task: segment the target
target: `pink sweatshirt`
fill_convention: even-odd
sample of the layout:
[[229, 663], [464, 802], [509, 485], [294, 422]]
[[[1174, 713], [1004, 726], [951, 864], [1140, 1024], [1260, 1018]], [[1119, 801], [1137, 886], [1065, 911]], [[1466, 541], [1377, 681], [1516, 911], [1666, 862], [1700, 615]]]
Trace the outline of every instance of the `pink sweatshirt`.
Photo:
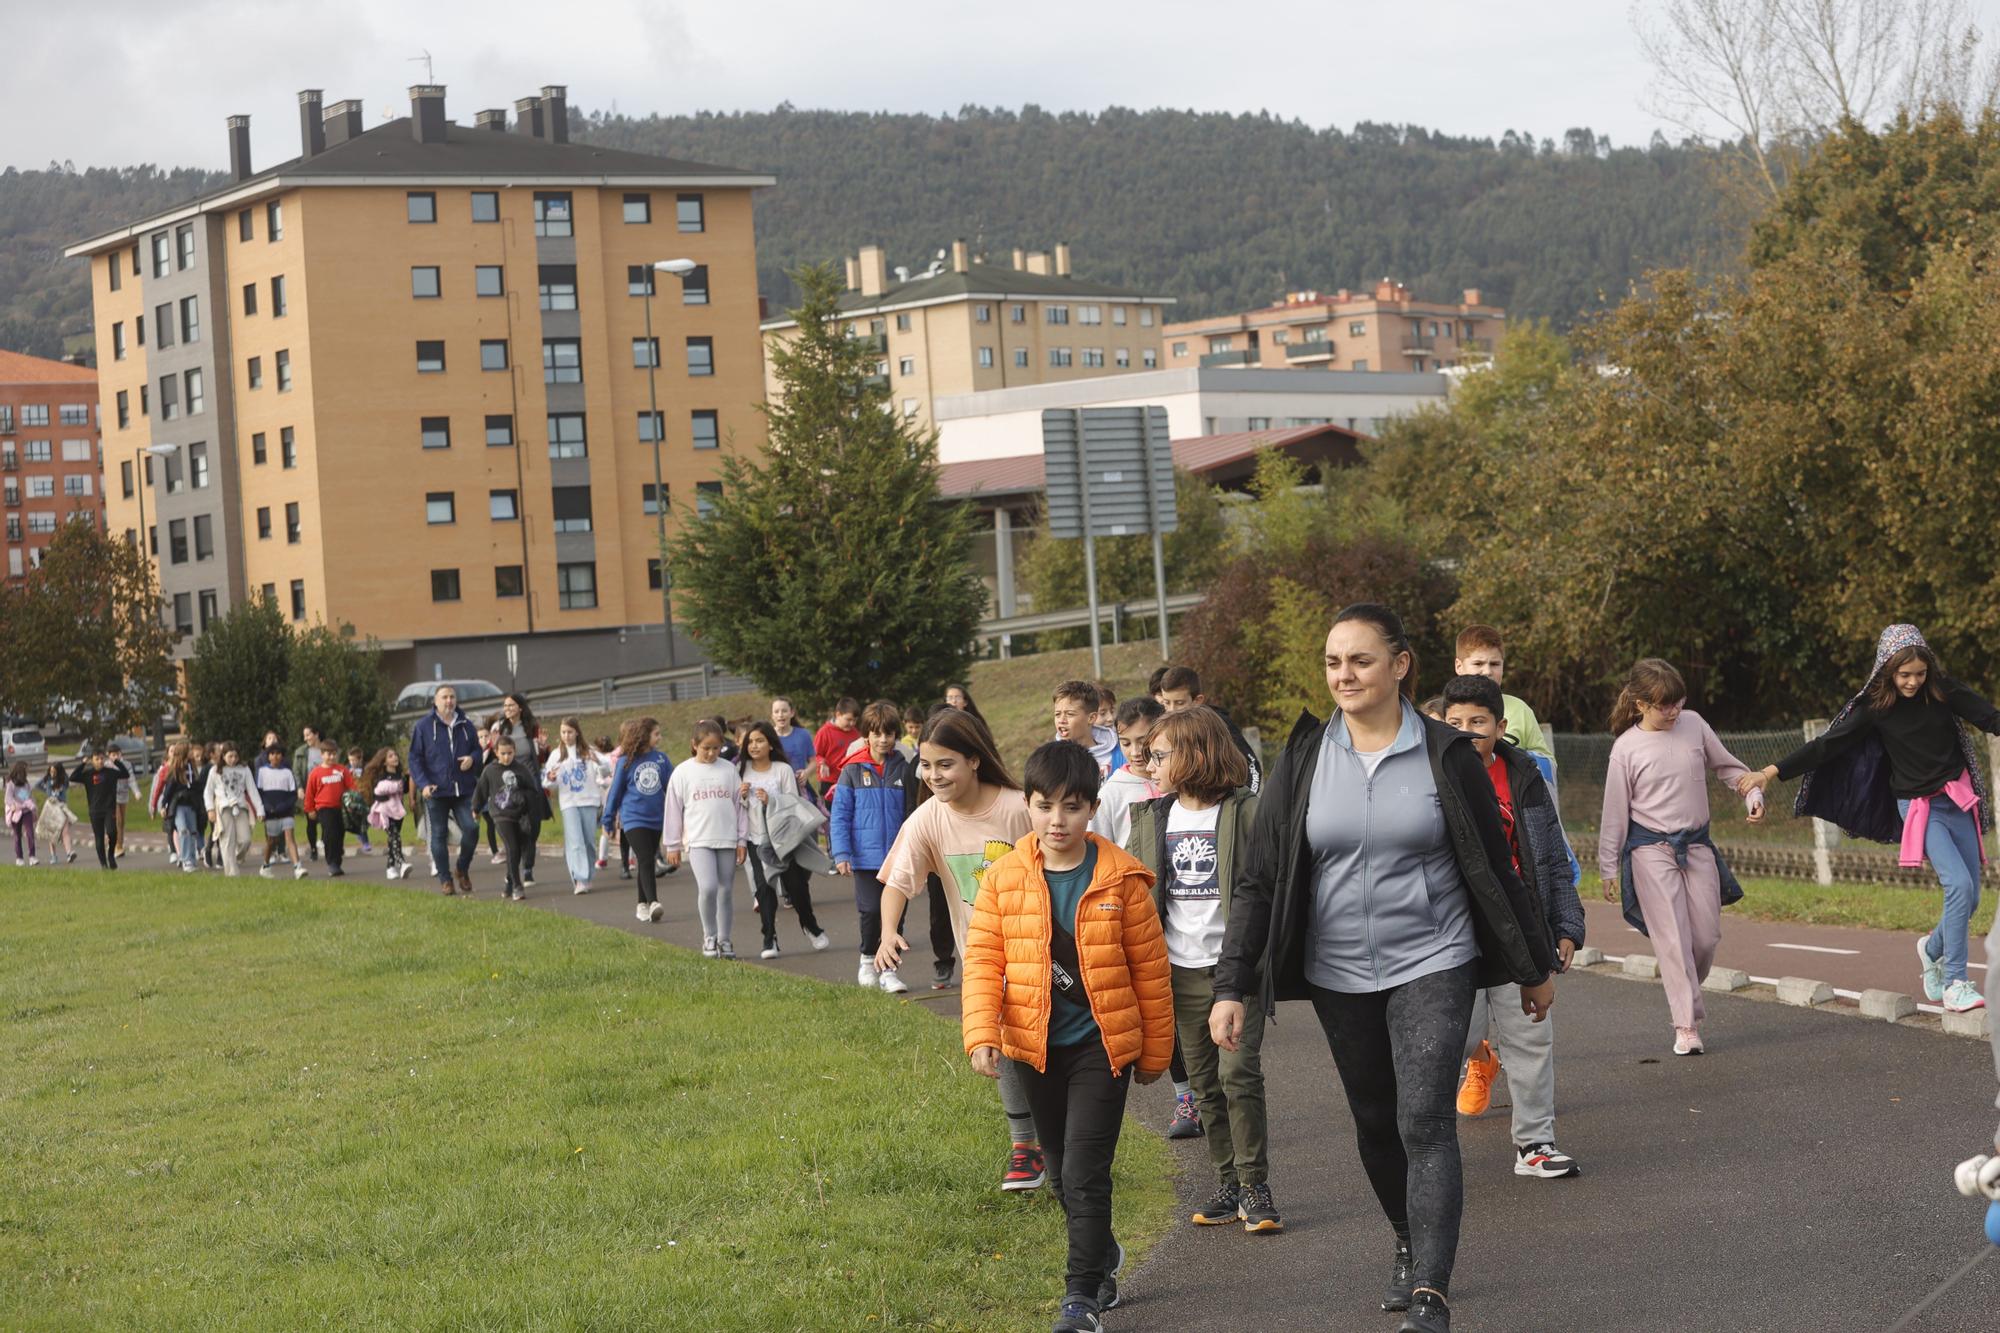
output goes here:
[[1672, 728], [1654, 733], [1636, 724], [1617, 737], [1612, 748], [1605, 783], [1598, 846], [1599, 874], [1614, 883], [1619, 879], [1621, 853], [1630, 825], [1636, 823], [1663, 834], [1698, 828], [1711, 822], [1707, 777], [1711, 772], [1717, 780], [1730, 786], [1748, 771], [1744, 764], [1726, 750], [1700, 714], [1683, 708]]

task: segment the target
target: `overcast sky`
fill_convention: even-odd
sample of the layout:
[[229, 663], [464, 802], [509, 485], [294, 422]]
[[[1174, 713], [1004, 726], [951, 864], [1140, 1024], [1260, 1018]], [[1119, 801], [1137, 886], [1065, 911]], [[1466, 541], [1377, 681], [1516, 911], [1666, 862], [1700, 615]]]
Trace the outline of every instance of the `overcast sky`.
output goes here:
[[[1083, 0], [855, 7], [814, 0], [586, 0], [90, 0], [84, 4], [0, 0], [10, 114], [0, 117], [0, 165], [226, 165], [225, 116], [250, 113], [256, 166], [297, 154], [297, 90], [321, 86], [328, 100], [362, 97], [371, 122], [407, 111], [406, 85], [423, 80], [427, 50], [454, 120], [564, 82], [574, 106], [639, 114], [796, 107], [944, 112], [968, 103], [1093, 110], [1112, 105], [1269, 112], [1324, 127], [1377, 119], [1494, 138], [1510, 127], [1552, 138], [1583, 124], [1621, 144], [1645, 141], [1658, 122], [1642, 105], [1648, 76], [1624, 0], [1420, 0], [1416, 3], [1231, 5], [1212, 0]], [[2000, 0], [1973, 0], [1993, 32]]]

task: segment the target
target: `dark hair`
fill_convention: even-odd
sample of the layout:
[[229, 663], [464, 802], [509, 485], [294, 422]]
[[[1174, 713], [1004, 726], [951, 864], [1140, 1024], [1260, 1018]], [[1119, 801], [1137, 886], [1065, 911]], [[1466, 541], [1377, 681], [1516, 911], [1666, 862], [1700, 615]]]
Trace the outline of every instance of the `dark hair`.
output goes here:
[[1171, 665], [1163, 664], [1155, 669], [1149, 676], [1146, 691], [1149, 696], [1156, 696], [1163, 691], [1165, 678], [1168, 672], [1173, 669]]
[[520, 725], [531, 741], [538, 729], [538, 725], [531, 707], [526, 697], [515, 693], [511, 693], [503, 696], [503, 708], [500, 715], [504, 723], [504, 703], [510, 701], [518, 705], [521, 715]]
[[1154, 693], [1161, 693], [1171, 690], [1187, 690], [1191, 699], [1200, 697], [1203, 693], [1199, 674], [1194, 668], [1180, 665], [1171, 665], [1162, 668], [1157, 677]]
[[851, 696], [843, 696], [836, 703], [832, 711], [833, 716], [858, 713], [861, 707], [858, 701]]
[[1497, 720], [1504, 718], [1504, 701], [1499, 685], [1488, 676], [1467, 674], [1455, 677], [1447, 683], [1440, 698], [1445, 707], [1455, 704], [1473, 705], [1484, 708]]
[[1138, 721], [1157, 722], [1165, 713], [1164, 707], [1149, 695], [1125, 700], [1119, 705], [1115, 718], [1115, 728], [1120, 731]]
[[[919, 745], [932, 744], [978, 761], [977, 779], [981, 783], [1008, 790], [1019, 790], [1021, 785], [1013, 779], [999, 755], [991, 733], [982, 719], [964, 710], [946, 708], [927, 719], [919, 738]], [[920, 804], [932, 796], [927, 782], [918, 798]]]
[[[1165, 715], [1152, 734], [1152, 744], [1164, 740], [1173, 749], [1168, 761], [1173, 777], [1173, 788], [1208, 804], [1216, 804], [1237, 788], [1246, 786], [1249, 780], [1248, 760], [1237, 747], [1219, 713], [1206, 706], [1198, 706]], [[1165, 787], [1166, 774], [1154, 773], [1155, 780]]]
[[1446, 703], [1442, 694], [1430, 697], [1418, 705], [1419, 712], [1442, 721]]
[[1391, 609], [1378, 603], [1362, 602], [1351, 604], [1339, 611], [1332, 621], [1332, 625], [1358, 621], [1375, 627], [1389, 646], [1392, 655], [1408, 654], [1410, 661], [1409, 668], [1401, 682], [1402, 696], [1414, 703], [1417, 689], [1418, 662], [1400, 617]]
[[644, 752], [652, 733], [659, 728], [658, 720], [650, 715], [627, 720], [620, 729], [619, 748], [622, 756], [628, 759], [635, 759]]
[[498, 751], [503, 745], [511, 751], [519, 751], [512, 737], [507, 731], [503, 731], [494, 740], [492, 744], [493, 753], [497, 756]]
[[1659, 658], [1643, 658], [1635, 663], [1622, 686], [1611, 713], [1610, 724], [1613, 736], [1624, 733], [1639, 720], [1639, 706], [1641, 702], [1657, 706], [1684, 701], [1687, 695], [1685, 683], [1679, 672], [1670, 664]]
[[719, 742], [727, 740], [726, 730], [722, 720], [713, 717], [699, 719], [692, 728], [692, 743], [698, 745], [703, 739], [712, 737]]
[[1098, 708], [1100, 712], [1106, 708], [1114, 708], [1119, 701], [1114, 690], [1104, 680], [1095, 682], [1098, 693]]
[[90, 751], [91, 756], [106, 755], [108, 752], [107, 746], [103, 741], [93, 742]]
[[773, 725], [766, 720], [752, 720], [745, 728], [738, 746], [737, 765], [740, 773], [748, 773], [751, 761], [747, 748], [747, 741], [753, 735], [761, 735], [766, 739], [769, 750], [768, 758], [774, 765], [783, 764], [789, 767], [781, 741]]
[[389, 760], [397, 754], [393, 747], [382, 747], [365, 765], [361, 778], [362, 788], [365, 794], [372, 797], [376, 787], [387, 775], [387, 765]]
[[24, 786], [28, 784], [28, 770], [25, 761], [18, 761], [8, 770], [7, 781], [12, 785], [20, 785]]
[[603, 735], [596, 739], [592, 744], [594, 751], [601, 756], [607, 754], [618, 746], [618, 738], [611, 735]]
[[979, 719], [983, 722], [984, 718], [977, 706], [967, 684], [954, 683], [947, 686], [945, 691], [946, 695], [953, 689], [958, 689], [966, 701], [964, 711]]
[[1098, 707], [1098, 689], [1092, 682], [1081, 680], [1067, 680], [1058, 685], [1053, 692], [1052, 700], [1057, 701], [1068, 699], [1075, 699], [1082, 703], [1087, 712], [1095, 712]]
[[1025, 766], [1022, 785], [1025, 796], [1042, 795], [1052, 800], [1075, 795], [1094, 805], [1097, 801], [1101, 778], [1097, 761], [1089, 750], [1072, 741], [1051, 741], [1038, 746], [1030, 755]]
[[902, 711], [891, 701], [878, 699], [867, 706], [860, 719], [860, 728], [864, 734], [888, 734], [894, 736], [901, 730]]
[[1888, 658], [1866, 687], [1867, 701], [1872, 710], [1884, 710], [1892, 706], [1901, 695], [1894, 683], [1895, 673], [1913, 660], [1922, 660], [1927, 668], [1924, 692], [1932, 702], [1944, 703], [1947, 697], [1944, 685], [1944, 671], [1936, 655], [1927, 645], [1915, 644], [1900, 649]]
[[592, 743], [587, 736], [579, 716], [569, 715], [562, 718], [559, 722], [555, 744], [552, 749], [560, 748], [562, 744], [560, 737], [561, 729], [566, 726], [574, 730], [577, 736], [577, 755], [583, 757], [594, 757]]

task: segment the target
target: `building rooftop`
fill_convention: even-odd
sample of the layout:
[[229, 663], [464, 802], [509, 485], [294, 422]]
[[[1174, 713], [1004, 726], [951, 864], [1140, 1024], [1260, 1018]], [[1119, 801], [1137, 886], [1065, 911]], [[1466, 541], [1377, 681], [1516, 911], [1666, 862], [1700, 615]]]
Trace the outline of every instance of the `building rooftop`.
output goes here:
[[0, 349], [0, 385], [69, 384], [89, 384], [97, 381], [97, 370], [65, 361], [53, 360]]
[[[1142, 304], [1172, 304], [1172, 298], [1065, 275], [1036, 273], [997, 265], [972, 263], [963, 271], [945, 270], [930, 276], [915, 275], [904, 281], [892, 280], [879, 295], [867, 295], [855, 289], [841, 293], [837, 308], [843, 316], [977, 297], [993, 299], [1094, 299]], [[782, 318], [764, 322], [763, 329], [789, 327], [796, 321]]]
[[[1174, 466], [1223, 484], [1241, 481], [1254, 472], [1256, 455], [1269, 448], [1287, 451], [1304, 462], [1333, 461], [1344, 465], [1358, 460], [1358, 442], [1367, 436], [1340, 426], [1318, 425], [1291, 428], [1229, 433], [1172, 440], [1171, 449]], [[944, 499], [979, 499], [1040, 493], [1046, 486], [1045, 457], [1040, 453], [942, 464], [939, 471], [939, 492]]]

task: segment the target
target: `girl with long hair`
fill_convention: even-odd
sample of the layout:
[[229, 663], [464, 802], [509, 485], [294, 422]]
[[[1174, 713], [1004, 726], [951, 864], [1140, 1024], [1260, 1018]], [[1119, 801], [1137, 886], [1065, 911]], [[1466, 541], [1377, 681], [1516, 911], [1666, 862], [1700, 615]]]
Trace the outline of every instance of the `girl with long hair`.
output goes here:
[[637, 920], [658, 922], [664, 913], [657, 899], [657, 869], [667, 788], [673, 769], [673, 763], [658, 750], [659, 722], [651, 716], [628, 720], [621, 729], [618, 760], [599, 823], [607, 830], [616, 822], [637, 859]]
[[831, 946], [813, 911], [810, 889], [811, 871], [796, 858], [805, 848], [796, 849], [791, 859], [781, 859], [773, 842], [769, 822], [772, 805], [787, 798], [806, 800], [774, 724], [760, 720], [749, 723], [743, 734], [737, 766], [740, 778], [739, 795], [745, 806], [750, 844], [749, 861], [762, 936], [761, 959], [772, 959], [781, 956], [775, 925], [783, 886], [783, 901], [795, 909], [800, 926], [817, 952]]
[[967, 713], [984, 724], [985, 720], [966, 685], [954, 682], [945, 689], [943, 701], [946, 705]]
[[16, 867], [36, 864], [38, 858], [36, 848], [36, 819], [33, 792], [26, 763], [18, 760], [6, 773], [4, 800], [5, 817], [13, 832]]
[[733, 961], [733, 892], [736, 870], [747, 857], [747, 824], [737, 769], [720, 757], [727, 736], [722, 725], [712, 718], [696, 722], [691, 739], [692, 756], [674, 769], [667, 789], [661, 837], [668, 866], [677, 868], [685, 858], [692, 866], [697, 890], [697, 907], [703, 929], [702, 956]]
[[369, 804], [368, 824], [384, 832], [386, 853], [385, 878], [394, 880], [407, 877], [409, 867], [402, 845], [402, 823], [407, 813], [407, 801], [411, 788], [411, 780], [405, 769], [399, 752], [393, 747], [382, 747], [364, 766], [360, 775], [360, 791]]
[[209, 816], [209, 825], [212, 830], [211, 849], [218, 851], [218, 865], [228, 877], [238, 875], [241, 859], [253, 841], [257, 823], [264, 818], [264, 809], [254, 773], [243, 763], [240, 748], [233, 743], [219, 743], [214, 747], [215, 759], [203, 784], [203, 805]]
[[604, 791], [605, 764], [584, 736], [580, 718], [572, 716], [561, 719], [558, 744], [550, 750], [543, 772], [544, 783], [557, 792], [558, 811], [562, 824], [565, 859], [572, 881], [574, 895], [587, 893], [596, 867], [591, 837], [601, 817]]

